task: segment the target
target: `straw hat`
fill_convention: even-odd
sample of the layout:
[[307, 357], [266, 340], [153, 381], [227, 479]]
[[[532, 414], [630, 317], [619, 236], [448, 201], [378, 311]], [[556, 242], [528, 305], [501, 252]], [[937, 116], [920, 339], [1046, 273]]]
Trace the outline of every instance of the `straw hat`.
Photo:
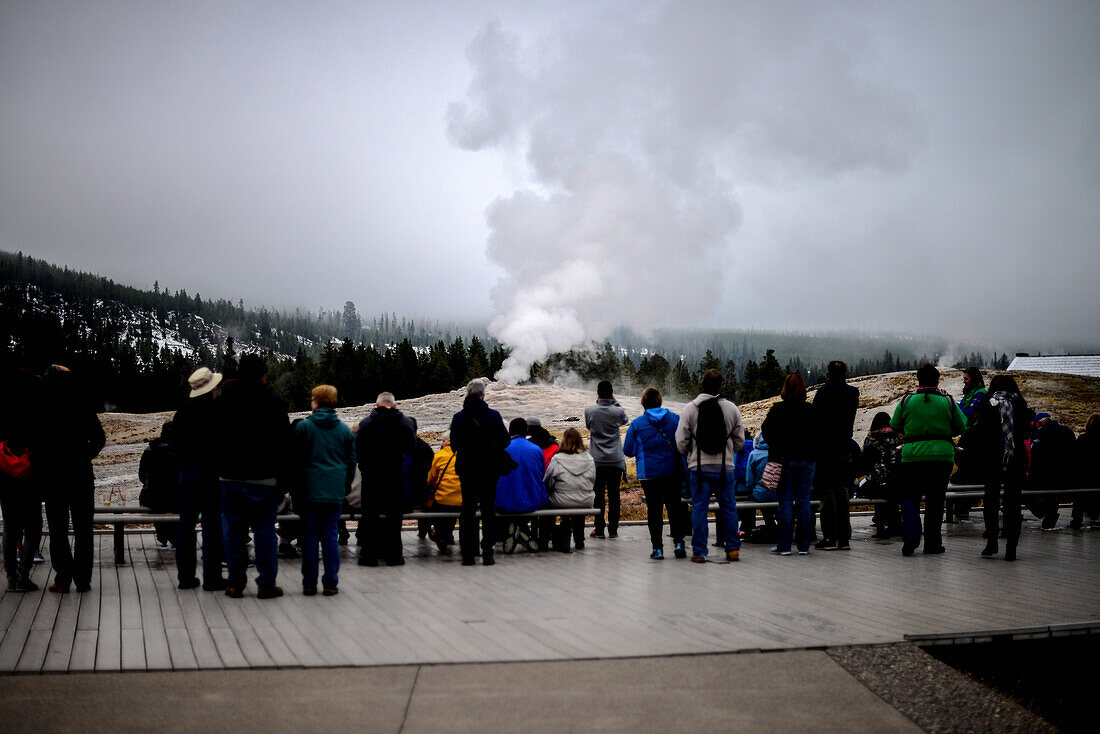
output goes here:
[[187, 379], [191, 389], [189, 397], [194, 398], [205, 394], [214, 390], [222, 380], [223, 374], [212, 372], [208, 367], [202, 367], [197, 370]]

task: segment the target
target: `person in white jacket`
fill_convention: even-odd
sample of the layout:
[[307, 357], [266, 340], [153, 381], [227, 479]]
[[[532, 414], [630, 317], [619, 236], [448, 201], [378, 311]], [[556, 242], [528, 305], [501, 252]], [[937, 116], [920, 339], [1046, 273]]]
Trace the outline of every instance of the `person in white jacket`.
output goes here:
[[[552, 508], [590, 508], [594, 506], [595, 495], [594, 486], [596, 474], [595, 462], [587, 451], [579, 431], [573, 427], [565, 431], [559, 451], [551, 459], [544, 475], [544, 482], [549, 495], [549, 503]], [[546, 518], [540, 537], [545, 545], [553, 534], [555, 550], [566, 553], [570, 552], [569, 542], [571, 533], [578, 550], [584, 547], [585, 516], [580, 515], [561, 517], [561, 524], [555, 527], [554, 518]]]

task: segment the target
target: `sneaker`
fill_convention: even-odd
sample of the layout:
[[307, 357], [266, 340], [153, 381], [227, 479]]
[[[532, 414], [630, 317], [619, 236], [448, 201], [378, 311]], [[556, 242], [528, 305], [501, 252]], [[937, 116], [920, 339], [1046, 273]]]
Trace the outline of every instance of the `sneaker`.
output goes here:
[[674, 548], [674, 554], [676, 558], [681, 559], [686, 558], [686, 550], [684, 541], [680, 541], [675, 543]]
[[[798, 550], [797, 553], [800, 556], [808, 556], [809, 554], [809, 550]], [[788, 552], [787, 555], [791, 555]]]
[[769, 551], [773, 554], [783, 556], [789, 556], [793, 553], [789, 550], [780, 550], [778, 546], [773, 546]]
[[851, 549], [850, 544], [847, 542], [837, 543], [837, 550], [841, 550], [846, 551]]
[[695, 555], [693, 554], [691, 561], [695, 563], [706, 563], [706, 556]]
[[654, 560], [663, 560], [664, 556], [663, 549], [659, 548], [652, 550], [650, 558]]
[[283, 594], [283, 590], [278, 586], [274, 586], [269, 588], [261, 589], [257, 592], [257, 599], [271, 599], [281, 597]]
[[739, 561], [739, 550], [730, 550], [726, 552], [726, 560], [729, 562], [735, 562]]
[[36, 551], [33, 559], [33, 563], [38, 564], [46, 562], [43, 555], [40, 551]]
[[830, 551], [838, 550], [838, 545], [837, 541], [830, 539], [823, 539], [814, 546], [817, 550]]
[[604, 535], [603, 531], [593, 530], [588, 537], [598, 539], [604, 539]]

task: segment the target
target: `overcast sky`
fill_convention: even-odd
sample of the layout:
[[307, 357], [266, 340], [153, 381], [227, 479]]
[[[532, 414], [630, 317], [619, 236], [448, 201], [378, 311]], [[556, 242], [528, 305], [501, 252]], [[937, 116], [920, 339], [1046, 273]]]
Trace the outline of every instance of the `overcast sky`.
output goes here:
[[1100, 2], [839, 3], [627, 2], [52, 2], [1, 0], [0, 5], [0, 246], [126, 282], [283, 307], [337, 307], [352, 299], [361, 311], [486, 320], [515, 349], [532, 353], [602, 336], [616, 324], [912, 331], [977, 338], [1097, 341], [1100, 319]]

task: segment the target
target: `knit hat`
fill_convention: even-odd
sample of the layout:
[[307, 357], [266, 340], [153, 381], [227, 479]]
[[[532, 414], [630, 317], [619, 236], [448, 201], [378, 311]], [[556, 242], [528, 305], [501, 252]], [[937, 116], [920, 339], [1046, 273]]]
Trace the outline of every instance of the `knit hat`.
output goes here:
[[191, 389], [189, 397], [194, 398], [210, 392], [216, 388], [223, 378], [223, 374], [213, 372], [208, 368], [204, 366], [195, 371], [187, 380]]

